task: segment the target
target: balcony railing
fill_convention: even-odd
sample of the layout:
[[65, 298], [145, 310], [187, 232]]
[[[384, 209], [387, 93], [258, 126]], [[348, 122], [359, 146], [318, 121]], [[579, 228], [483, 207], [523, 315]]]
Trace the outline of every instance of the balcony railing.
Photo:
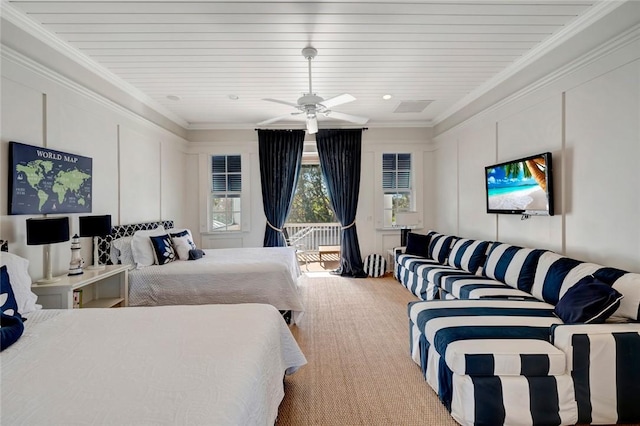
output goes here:
[[295, 246], [300, 246], [307, 251], [317, 251], [319, 245], [340, 245], [341, 241], [341, 225], [338, 223], [285, 223], [288, 232], [290, 245]]

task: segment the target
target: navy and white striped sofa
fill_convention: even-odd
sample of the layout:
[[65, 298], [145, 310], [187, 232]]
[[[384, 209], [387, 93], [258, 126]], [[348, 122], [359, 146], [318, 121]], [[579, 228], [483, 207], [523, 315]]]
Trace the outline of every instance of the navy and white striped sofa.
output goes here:
[[[420, 365], [426, 380], [458, 423], [468, 425], [529, 424], [582, 424], [640, 423], [640, 275], [569, 258], [547, 250], [524, 248], [502, 243], [463, 239], [431, 232], [427, 257], [397, 253], [394, 268], [395, 277], [421, 300], [409, 303], [410, 350], [413, 360]], [[610, 285], [624, 296], [610, 322], [602, 324], [564, 324], [554, 313], [554, 307], [570, 288], [583, 278], [591, 275]]]

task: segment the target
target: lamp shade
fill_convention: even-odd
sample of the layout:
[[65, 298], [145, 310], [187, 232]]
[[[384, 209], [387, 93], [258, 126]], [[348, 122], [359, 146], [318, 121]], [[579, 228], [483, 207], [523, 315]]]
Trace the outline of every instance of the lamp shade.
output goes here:
[[27, 237], [27, 245], [40, 245], [64, 242], [69, 240], [69, 217], [58, 217], [54, 218], [26, 219]]
[[111, 215], [103, 215], [99, 216], [83, 216], [79, 217], [79, 233], [81, 237], [105, 236], [110, 234], [112, 230], [111, 221]]
[[401, 211], [396, 213], [396, 226], [411, 226], [418, 225], [420, 217], [418, 212], [414, 211]]

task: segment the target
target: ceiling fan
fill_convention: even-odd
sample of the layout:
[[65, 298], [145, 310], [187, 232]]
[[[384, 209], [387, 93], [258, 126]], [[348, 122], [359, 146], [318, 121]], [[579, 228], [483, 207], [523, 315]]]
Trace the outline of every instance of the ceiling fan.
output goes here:
[[307, 130], [309, 134], [315, 134], [318, 130], [317, 115], [321, 114], [326, 117], [347, 121], [359, 124], [364, 124], [368, 122], [368, 118], [339, 112], [331, 110], [331, 108], [340, 105], [357, 100], [354, 96], [345, 93], [325, 100], [325, 99], [313, 93], [312, 84], [312, 79], [311, 62], [317, 54], [317, 50], [312, 47], [306, 47], [302, 50], [302, 54], [308, 61], [309, 91], [299, 98], [296, 103], [268, 98], [262, 100], [291, 106], [297, 109], [298, 111], [279, 116], [257, 123], [257, 125], [267, 125], [296, 115], [305, 114], [306, 120]]

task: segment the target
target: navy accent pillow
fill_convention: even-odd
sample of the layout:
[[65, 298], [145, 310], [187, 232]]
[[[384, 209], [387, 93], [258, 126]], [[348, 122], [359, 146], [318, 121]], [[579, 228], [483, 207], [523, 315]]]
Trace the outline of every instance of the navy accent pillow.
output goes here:
[[419, 256], [427, 258], [428, 252], [429, 244], [431, 237], [430, 235], [426, 235], [408, 232], [407, 236], [407, 240], [405, 252], [407, 254]]
[[176, 253], [172, 244], [171, 236], [167, 235], [162, 235], [160, 236], [152, 236], [150, 237], [154, 252], [157, 262], [157, 264], [162, 265], [172, 262], [176, 260]]
[[569, 288], [554, 308], [554, 314], [560, 318], [565, 324], [586, 323], [602, 323], [617, 310], [623, 295], [613, 288], [592, 276], [587, 276], [578, 281], [575, 285]]
[[188, 260], [196, 260], [202, 258], [204, 255], [205, 254], [203, 250], [199, 249], [193, 249], [189, 250], [189, 256]]
[[20, 338], [24, 330], [24, 325], [20, 315], [8, 315], [4, 313], [0, 313], [0, 351], [2, 351], [10, 346]]
[[3, 314], [11, 316], [16, 316], [21, 319], [23, 318], [18, 311], [18, 307], [13, 290], [11, 284], [6, 264], [0, 268], [0, 310]]

